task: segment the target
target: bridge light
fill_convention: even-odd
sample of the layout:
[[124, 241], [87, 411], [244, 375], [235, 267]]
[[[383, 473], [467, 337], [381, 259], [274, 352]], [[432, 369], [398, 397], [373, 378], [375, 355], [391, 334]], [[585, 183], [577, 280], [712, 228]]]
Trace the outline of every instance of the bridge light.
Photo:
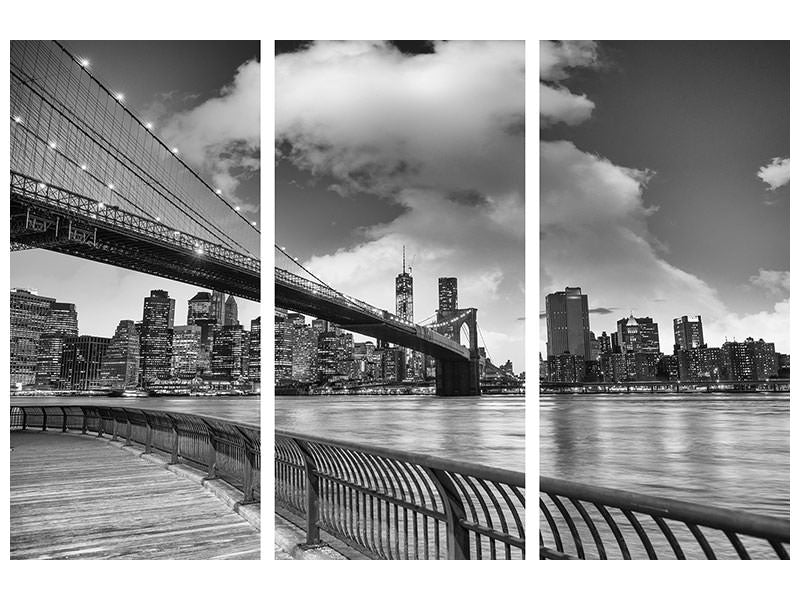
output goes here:
[[86, 163], [80, 165], [81, 170], [86, 171], [88, 167]]
[[50, 142], [49, 145], [51, 149], [55, 149], [56, 147], [56, 142]]
[[20, 122], [21, 124], [22, 120], [20, 116], [15, 116], [14, 118], [14, 122], [19, 124]]
[[113, 183], [109, 183], [108, 186], [109, 189], [112, 190], [114, 189], [114, 185]]
[[200, 246], [201, 247], [197, 247], [195, 251], [197, 252], [195, 253], [202, 255], [204, 252], [203, 248]]
[[177, 231], [177, 230], [173, 232], [176, 237], [180, 236], [180, 231]]
[[222, 195], [222, 190], [220, 189], [215, 189], [215, 193], [218, 195]]
[[251, 224], [254, 228], [255, 227], [257, 226], [257, 222], [256, 221], [252, 221]]
[[99, 202], [98, 204], [98, 208], [101, 209], [103, 209], [105, 206], [103, 202]]
[[237, 212], [241, 211], [241, 207], [237, 206], [236, 205], [235, 209]]
[[84, 58], [83, 57], [80, 61], [80, 65], [84, 68], [88, 68], [90, 66], [90, 62], [88, 59]]
[[159, 216], [156, 216], [155, 219], [158, 222], [162, 221], [161, 220]]
[[121, 103], [124, 99], [124, 95], [122, 93], [118, 93], [115, 95], [115, 99], [119, 102]]
[[150, 122], [146, 122], [145, 125], [145, 127], [149, 130], [151, 130], [153, 126], [154, 125]]
[[177, 147], [173, 147], [171, 150], [173, 154], [178, 154], [179, 151]]

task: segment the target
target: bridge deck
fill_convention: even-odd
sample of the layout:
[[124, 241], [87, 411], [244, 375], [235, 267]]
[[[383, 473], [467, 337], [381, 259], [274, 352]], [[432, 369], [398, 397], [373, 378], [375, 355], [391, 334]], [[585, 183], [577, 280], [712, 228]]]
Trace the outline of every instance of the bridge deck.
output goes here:
[[260, 533], [204, 488], [122, 449], [87, 436], [26, 431], [11, 433], [10, 488], [11, 559], [49, 558], [132, 559], [259, 559]]

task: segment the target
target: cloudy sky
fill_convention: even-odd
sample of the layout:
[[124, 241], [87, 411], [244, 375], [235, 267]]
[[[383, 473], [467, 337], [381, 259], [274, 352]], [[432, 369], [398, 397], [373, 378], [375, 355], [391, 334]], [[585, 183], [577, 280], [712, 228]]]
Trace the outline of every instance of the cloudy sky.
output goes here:
[[422, 321], [436, 311], [438, 276], [456, 276], [459, 280], [459, 307], [477, 307], [478, 321], [490, 356], [496, 364], [511, 359], [517, 372], [524, 368], [524, 44], [520, 42], [440, 42], [434, 43], [324, 42], [310, 44], [278, 43], [276, 49], [276, 242], [302, 261], [308, 269], [339, 290], [394, 312], [394, 278], [401, 270], [403, 244], [413, 269], [416, 321]]
[[[540, 47], [541, 154], [540, 251], [541, 307], [546, 293], [578, 285], [589, 297], [591, 329], [596, 333], [614, 330], [616, 320], [633, 312], [636, 316], [651, 316], [659, 323], [662, 352], [672, 351], [672, 317], [701, 314], [707, 344], [714, 346], [751, 336], [775, 342], [777, 351], [789, 352], [789, 42], [543, 42]], [[545, 319], [540, 318], [540, 352], [546, 353]]]
[[[93, 73], [111, 89], [124, 93], [126, 103], [133, 111], [154, 124], [154, 132], [168, 143], [181, 148], [181, 157], [215, 187], [221, 188], [228, 200], [236, 201], [253, 220], [259, 220], [260, 144], [260, 42], [182, 42], [73, 41], [64, 43], [74, 54], [89, 59]], [[121, 319], [141, 320], [144, 297], [153, 289], [166, 289], [176, 301], [176, 324], [186, 324], [187, 300], [199, 290], [184, 284], [43, 250], [28, 250], [11, 253], [11, 286], [38, 289], [40, 294], [76, 304], [80, 334], [110, 337]], [[259, 315], [259, 304], [237, 298], [240, 320], [248, 329], [250, 320]]]

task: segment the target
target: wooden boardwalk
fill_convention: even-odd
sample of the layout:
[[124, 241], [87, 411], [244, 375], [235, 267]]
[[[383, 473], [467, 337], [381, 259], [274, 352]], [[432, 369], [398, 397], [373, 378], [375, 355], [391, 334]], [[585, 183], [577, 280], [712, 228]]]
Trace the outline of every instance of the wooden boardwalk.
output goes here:
[[12, 431], [10, 467], [10, 541], [11, 559], [259, 559], [260, 532], [203, 487], [118, 447], [87, 436], [52, 433]]

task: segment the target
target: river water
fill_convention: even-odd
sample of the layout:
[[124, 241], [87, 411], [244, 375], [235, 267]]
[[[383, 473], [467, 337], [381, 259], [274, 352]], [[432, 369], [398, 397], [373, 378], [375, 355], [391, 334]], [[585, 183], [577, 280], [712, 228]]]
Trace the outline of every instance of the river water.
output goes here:
[[11, 404], [20, 406], [37, 405], [65, 406], [88, 405], [118, 406], [147, 409], [181, 412], [239, 421], [251, 425], [260, 426], [260, 400], [258, 396], [174, 397], [157, 397], [135, 398], [92, 396], [66, 396], [62, 397], [46, 396], [11, 396]]
[[525, 400], [520, 396], [449, 397], [421, 396], [336, 396], [277, 396], [275, 403], [275, 426], [279, 429], [340, 440], [375, 445], [385, 448], [422, 453], [524, 472], [525, 458]]
[[622, 396], [546, 395], [540, 399], [540, 469], [542, 475], [716, 506], [789, 518], [789, 394], [752, 394], [672, 395], [631, 394]]

